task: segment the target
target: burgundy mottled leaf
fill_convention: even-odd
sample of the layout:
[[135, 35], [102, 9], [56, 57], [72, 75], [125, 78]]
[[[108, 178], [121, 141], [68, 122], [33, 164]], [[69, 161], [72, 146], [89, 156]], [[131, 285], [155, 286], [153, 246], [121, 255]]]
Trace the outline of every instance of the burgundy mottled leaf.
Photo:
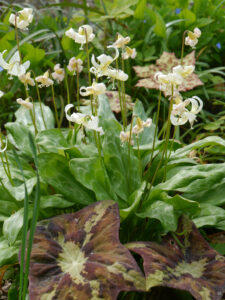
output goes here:
[[[164, 52], [158, 60], [157, 60], [155, 65], [151, 65], [142, 67], [138, 66], [135, 66], [134, 69], [138, 76], [141, 78], [136, 85], [138, 87], [143, 87], [151, 89], [159, 89], [159, 85], [158, 81], [156, 81], [154, 77], [157, 72], [162, 72], [166, 74], [172, 71], [172, 68], [180, 64], [180, 59], [176, 58], [175, 53]], [[179, 86], [178, 90], [182, 92], [183, 91], [187, 91], [204, 84], [202, 82], [195, 73], [191, 73], [188, 77], [184, 79], [184, 83]], [[195, 50], [190, 53], [183, 58], [183, 65], [195, 65]]]
[[145, 280], [143, 275], [127, 248], [120, 244], [118, 232], [120, 224], [118, 206], [112, 201], [97, 202], [75, 213], [62, 215], [40, 222], [37, 227], [32, 248], [29, 278], [29, 292], [30, 300], [66, 299], [93, 300], [107, 299], [108, 300], [116, 299], [119, 291], [123, 290], [127, 291], [134, 290], [145, 290]]
[[[113, 112], [119, 113], [121, 110], [120, 104], [119, 93], [116, 91], [107, 91], [106, 94], [107, 98], [108, 96], [110, 106]], [[131, 97], [129, 95], [125, 94], [126, 108], [132, 110], [134, 105], [131, 100]]]
[[189, 292], [198, 300], [217, 300], [221, 299], [225, 290], [225, 258], [209, 246], [209, 245], [203, 238], [193, 223], [185, 217], [181, 217], [175, 239], [169, 233], [163, 240], [162, 244], [157, 244], [153, 242], [136, 242], [127, 244], [127, 248], [141, 255], [144, 261], [144, 269], [146, 276], [146, 286], [147, 290], [155, 286], [162, 286], [185, 290]]

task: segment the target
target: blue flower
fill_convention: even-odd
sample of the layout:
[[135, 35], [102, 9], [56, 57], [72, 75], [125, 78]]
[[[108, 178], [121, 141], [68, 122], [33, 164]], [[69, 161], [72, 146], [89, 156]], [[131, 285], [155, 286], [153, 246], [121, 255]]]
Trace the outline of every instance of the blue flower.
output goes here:
[[0, 66], [0, 72], [4, 71], [3, 70], [2, 66], [1, 68]]
[[145, 19], [142, 21], [145, 23], [148, 21]]
[[181, 12], [181, 8], [176, 8], [175, 13], [178, 14]]
[[216, 45], [217, 48], [220, 49], [222, 48], [221, 43], [219, 41]]

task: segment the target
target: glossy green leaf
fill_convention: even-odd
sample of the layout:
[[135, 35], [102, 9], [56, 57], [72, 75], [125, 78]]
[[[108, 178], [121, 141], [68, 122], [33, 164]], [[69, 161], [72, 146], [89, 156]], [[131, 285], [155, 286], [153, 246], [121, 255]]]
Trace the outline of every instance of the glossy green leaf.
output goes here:
[[49, 184], [54, 187], [55, 190], [65, 196], [67, 200], [72, 202], [77, 203], [84, 205], [88, 204], [94, 201], [95, 199], [94, 195], [83, 186], [75, 179], [70, 171], [68, 161], [65, 157], [55, 153], [43, 153], [38, 156], [39, 168], [40, 176]]
[[[0, 222], [4, 221], [11, 215], [16, 211], [18, 210], [18, 206], [15, 202], [11, 201], [8, 201], [0, 200]], [[1, 195], [0, 198], [1, 200]]]
[[70, 207], [74, 205], [74, 203], [69, 201], [65, 200], [63, 196], [59, 194], [53, 194], [55, 195], [41, 196], [40, 201], [40, 207], [41, 209], [48, 208], [65, 208]]
[[107, 173], [103, 164], [99, 157], [91, 157], [87, 158], [76, 158], [71, 160], [69, 166], [70, 164], [70, 170], [73, 175], [76, 179], [76, 180], [89, 189], [94, 191], [97, 200], [117, 200], [117, 198], [111, 187]]
[[52, 129], [44, 130], [38, 133], [36, 137], [36, 141], [40, 148], [41, 152], [53, 152], [58, 153], [58, 149], [64, 149], [69, 146], [68, 145], [66, 138], [65, 138], [60, 129], [57, 129], [56, 128]]
[[[18, 201], [20, 201], [24, 200], [25, 196], [24, 183], [22, 182], [15, 182], [17, 183], [13, 186], [8, 180], [4, 180], [4, 184], [6, 188], [10, 195]], [[31, 194], [37, 182], [37, 178], [36, 177], [32, 177], [26, 180], [27, 187], [28, 193], [29, 196]]]
[[156, 219], [160, 221], [165, 233], [169, 231], [175, 231], [177, 227], [177, 216], [175, 213], [173, 206], [162, 201], [157, 201], [150, 205], [146, 211], [142, 213], [137, 213], [137, 216], [141, 218], [145, 218]]
[[8, 264], [13, 264], [18, 261], [19, 243], [20, 242], [15, 243], [13, 246], [9, 246], [8, 241], [2, 237], [0, 239], [0, 254], [1, 252], [0, 259], [0, 267], [1, 267]]
[[[213, 205], [202, 203], [200, 207], [201, 207], [200, 213], [196, 214], [193, 218], [193, 220], [197, 227], [209, 226], [213, 226], [217, 227], [217, 223], [218, 225], [220, 222], [225, 220], [225, 211], [224, 209]], [[224, 230], [225, 230], [225, 223], [222, 229], [221, 225], [219, 229]]]
[[29, 60], [31, 63], [31, 68], [36, 66], [44, 59], [45, 55], [45, 51], [44, 49], [40, 49], [36, 47], [35, 48], [32, 44], [26, 43], [24, 43], [20, 49], [21, 49], [21, 53], [23, 54], [23, 60], [25, 61]]
[[134, 13], [134, 17], [137, 19], [144, 19], [144, 15], [146, 6], [146, 0], [139, 0], [136, 8]]

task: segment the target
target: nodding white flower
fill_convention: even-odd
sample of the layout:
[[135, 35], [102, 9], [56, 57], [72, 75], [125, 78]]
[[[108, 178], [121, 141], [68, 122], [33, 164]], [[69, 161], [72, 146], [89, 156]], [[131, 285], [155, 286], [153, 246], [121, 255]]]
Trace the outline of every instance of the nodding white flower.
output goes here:
[[[21, 64], [20, 61], [20, 56], [18, 51], [15, 52], [15, 53], [10, 59], [8, 63], [3, 59], [3, 57], [4, 53], [8, 50], [4, 50], [1, 54], [0, 52], [0, 65], [3, 69], [7, 70], [8, 74], [15, 76], [20, 76], [26, 73], [26, 71], [29, 67], [30, 65], [30, 61], [26, 61], [25, 63]], [[11, 76], [10, 79], [12, 78]]]
[[74, 72], [72, 73], [75, 74], [78, 72], [79, 74], [83, 69], [83, 61], [81, 59], [77, 59], [74, 57], [72, 57], [69, 61], [69, 63], [67, 67], [70, 72]]
[[81, 113], [74, 113], [70, 115], [68, 115], [68, 110], [75, 106], [71, 104], [67, 104], [65, 108], [66, 117], [68, 121], [76, 123], [85, 127], [88, 129], [96, 131], [100, 133], [100, 135], [104, 134], [102, 127], [98, 127], [99, 122], [99, 118], [96, 116], [88, 115]]
[[80, 89], [80, 93], [82, 96], [86, 96], [91, 95], [97, 96], [101, 94], [104, 94], [106, 91], [106, 87], [104, 83], [96, 83], [94, 80], [92, 84], [92, 85], [88, 87], [81, 87]]
[[149, 118], [145, 121], [142, 120], [138, 117], [136, 120], [136, 125], [133, 127], [132, 132], [133, 133], [137, 135], [137, 134], [141, 133], [144, 129], [146, 127], [150, 127], [152, 123], [152, 119], [150, 118]]
[[129, 141], [132, 146], [133, 144], [133, 140], [132, 140], [130, 135], [130, 131], [124, 132], [126, 131], [121, 131], [120, 134], [120, 138], [121, 142], [128, 142], [129, 144]]
[[22, 75], [18, 77], [19, 79], [26, 87], [26, 89], [28, 85], [34, 86], [35, 85], [35, 81], [31, 78], [31, 72], [27, 72], [27, 73]]
[[63, 68], [60, 68], [60, 64], [56, 64], [54, 67], [54, 72], [51, 74], [53, 79], [57, 81], [59, 84], [62, 80], [63, 81], [65, 74], [65, 72]]
[[0, 139], [0, 153], [2, 153], [6, 151], [7, 147], [7, 138], [5, 138], [5, 146], [6, 147], [2, 148], [3, 147], [3, 143], [2, 143]]
[[199, 28], [195, 28], [193, 32], [192, 31], [188, 31], [188, 35], [185, 39], [185, 45], [188, 45], [192, 47], [193, 49], [198, 42], [198, 38], [201, 36], [201, 32]]
[[157, 72], [154, 77], [158, 82], [159, 80], [160, 85], [159, 89], [169, 95], [171, 95], [177, 93], [177, 87], [182, 84], [183, 80], [183, 78], [180, 74], [176, 73], [172, 73], [164, 74], [161, 72]]
[[133, 48], [133, 49], [127, 46], [126, 48], [125, 46], [125, 50], [122, 54], [122, 59], [126, 60], [126, 59], [130, 58], [134, 59], [136, 57], [137, 53], [135, 48]]
[[195, 68], [195, 66], [193, 65], [185, 66], [179, 65], [175, 67], [174, 66], [172, 70], [174, 71], [172, 72], [178, 74], [184, 78], [185, 78], [194, 72]]
[[24, 8], [24, 9], [20, 11], [15, 14], [12, 13], [10, 16], [9, 21], [12, 25], [17, 26], [17, 28], [22, 29], [27, 29], [27, 26], [32, 22], [33, 18], [33, 9], [31, 8]]
[[[196, 118], [196, 115], [202, 110], [203, 104], [202, 100], [199, 97], [195, 96], [194, 97], [186, 99], [187, 100], [183, 101], [179, 98], [175, 99], [176, 104], [173, 104], [173, 106], [170, 118], [173, 125], [182, 125], [189, 121], [191, 125], [191, 129]], [[191, 104], [191, 108], [189, 111], [186, 107], [190, 104]]]
[[3, 93], [0, 89], [0, 98], [4, 95], [4, 91]]
[[77, 43], [81, 44], [81, 50], [83, 45], [84, 44], [87, 42], [91, 42], [94, 39], [95, 35], [94, 33], [93, 35], [93, 30], [91, 26], [89, 25], [84, 25], [80, 27], [79, 26], [78, 32], [74, 31], [75, 30], [71, 28], [65, 32], [66, 36], [67, 36], [72, 39]]
[[117, 39], [112, 45], [108, 46], [108, 48], [112, 47], [119, 48], [124, 48], [124, 46], [130, 42], [130, 38], [129, 36], [125, 37], [123, 37], [119, 32], [117, 35]]
[[128, 79], [128, 75], [124, 72], [122, 70], [112, 69], [108, 69], [106, 76], [107, 74], [107, 76], [112, 78], [114, 82], [115, 79], [121, 81], [126, 81]]
[[39, 86], [40, 88], [45, 87], [49, 87], [49, 86], [54, 84], [53, 80], [49, 78], [49, 71], [46, 71], [44, 74], [44, 75], [39, 76], [34, 79], [39, 83], [41, 84]]
[[28, 98], [25, 100], [24, 100], [21, 98], [20, 98], [16, 100], [18, 104], [22, 105], [24, 107], [29, 110], [33, 108], [33, 104], [29, 101], [29, 98]]
[[115, 48], [116, 52], [115, 57], [113, 58], [110, 56], [103, 54], [97, 57], [97, 61], [98, 59], [99, 63], [96, 62], [94, 54], [92, 56], [91, 61], [93, 65], [93, 66], [90, 70], [90, 72], [94, 73], [97, 77], [106, 76], [108, 76], [108, 73], [109, 65], [115, 60], [119, 57], [119, 52], [117, 48]]

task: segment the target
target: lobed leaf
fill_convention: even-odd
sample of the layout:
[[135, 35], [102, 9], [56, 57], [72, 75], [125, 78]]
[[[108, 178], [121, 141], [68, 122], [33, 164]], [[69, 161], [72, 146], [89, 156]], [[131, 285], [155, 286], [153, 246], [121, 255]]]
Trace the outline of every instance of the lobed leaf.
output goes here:
[[39, 222], [35, 234], [31, 257], [29, 280], [29, 294], [30, 300], [58, 299], [72, 299], [93, 300], [102, 299], [111, 300], [116, 299], [119, 291], [123, 290], [127, 291], [134, 290], [145, 290], [145, 280], [140, 270], [135, 261], [129, 252], [119, 241], [119, 214], [117, 205], [112, 201], [97, 202], [75, 213], [58, 216], [51, 219]]
[[175, 233], [176, 239], [169, 234], [164, 238], [163, 242], [159, 244], [152, 242], [135, 242], [127, 244], [127, 248], [142, 256], [144, 263], [144, 269], [146, 276], [146, 287], [148, 291], [155, 286], [162, 286], [185, 290], [189, 292], [198, 300], [218, 300], [222, 298], [225, 291], [225, 258], [209, 246], [209, 245], [203, 238], [193, 223], [184, 216], [180, 219], [177, 232]]

